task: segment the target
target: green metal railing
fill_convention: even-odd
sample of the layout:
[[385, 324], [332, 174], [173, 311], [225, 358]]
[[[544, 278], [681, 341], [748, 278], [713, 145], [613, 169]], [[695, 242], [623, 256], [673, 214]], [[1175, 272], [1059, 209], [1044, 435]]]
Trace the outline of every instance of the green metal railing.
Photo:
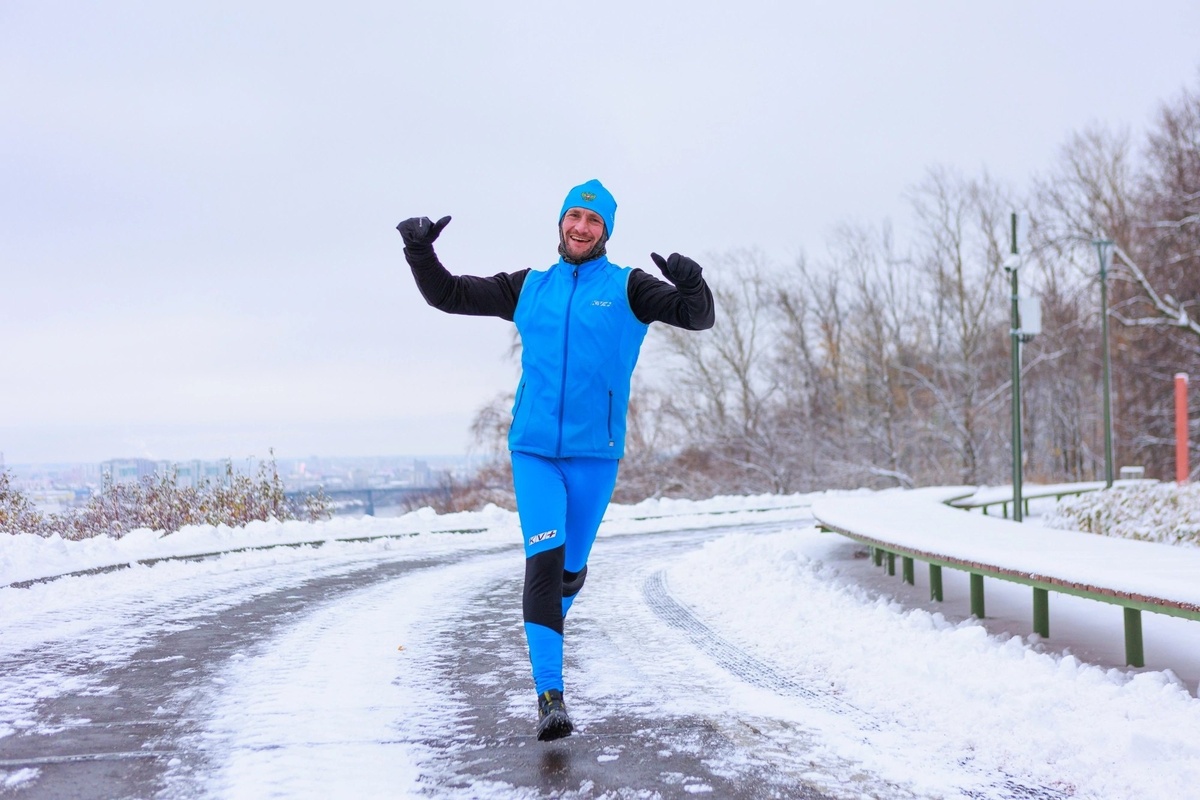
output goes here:
[[1124, 610], [1125, 653], [1127, 665], [1142, 668], [1145, 664], [1141, 612], [1148, 611], [1194, 620], [1200, 620], [1200, 606], [1071, 582], [1047, 576], [1035, 575], [903, 547], [826, 523], [818, 519], [818, 526], [824, 530], [842, 535], [866, 545], [876, 566], [886, 565], [888, 575], [895, 576], [895, 560], [898, 555], [902, 562], [902, 582], [915, 586], [914, 562], [918, 560], [929, 564], [930, 599], [940, 603], [943, 599], [942, 568], [947, 567], [967, 572], [970, 577], [970, 605], [972, 615], [980, 619], [986, 618], [984, 578], [993, 578], [1030, 586], [1033, 592], [1033, 630], [1047, 639], [1050, 634], [1049, 595], [1051, 591], [1122, 606]]
[[[1096, 482], [1091, 484], [1083, 484], [1075, 486], [1059, 485], [1045, 488], [1034, 485], [1025, 485], [1022, 491], [1021, 504], [1024, 517], [1030, 514], [1030, 500], [1053, 498], [1058, 501], [1067, 496], [1076, 496], [1107, 488], [1103, 482]], [[981, 509], [983, 514], [990, 516], [987, 509], [999, 505], [1002, 509], [1002, 517], [1006, 519], [1010, 518], [1009, 507], [1015, 502], [1012, 496], [981, 500], [972, 500], [972, 495], [947, 501], [945, 505], [964, 510]], [[1129, 479], [1116, 482], [1121, 485], [1132, 485], [1140, 483], [1154, 483], [1152, 480]], [[1013, 514], [1014, 520], [1018, 516]]]
[[[965, 502], [954, 502], [951, 507], [967, 510], [981, 509], [984, 515], [989, 516], [987, 509], [998, 505], [1002, 507], [1002, 518], [1009, 519], [1009, 508], [1014, 502], [1011, 498], [996, 500], [982, 501], [977, 503]], [[1058, 501], [1067, 496], [1076, 496], [1088, 492], [1095, 491], [1095, 489], [1080, 489], [1076, 490], [1041, 494], [1025, 494], [1022, 498], [1022, 508], [1024, 516], [1030, 516], [1030, 500], [1041, 499], [1053, 497]]]

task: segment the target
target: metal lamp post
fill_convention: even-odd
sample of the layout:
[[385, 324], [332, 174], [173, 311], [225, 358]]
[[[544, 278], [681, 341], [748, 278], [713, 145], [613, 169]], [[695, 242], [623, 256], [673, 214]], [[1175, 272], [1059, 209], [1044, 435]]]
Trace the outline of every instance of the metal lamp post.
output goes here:
[[1107, 278], [1109, 259], [1109, 250], [1115, 242], [1111, 240], [1093, 240], [1099, 257], [1102, 322], [1103, 403], [1103, 419], [1105, 443], [1105, 478], [1107, 487], [1111, 488], [1113, 484], [1113, 448], [1111, 402], [1110, 353], [1108, 326]]
[[1012, 443], [1013, 521], [1023, 521], [1022, 482], [1022, 464], [1020, 370], [1021, 363], [1020, 350], [1020, 325], [1018, 285], [1019, 258], [1017, 252], [1017, 216], [1014, 212], [1011, 217], [1012, 236], [1011, 253], [1005, 262], [1005, 269], [1011, 279], [1011, 315], [1010, 334], [1012, 373]]
[[1012, 369], [1012, 431], [1013, 521], [1023, 521], [1023, 454], [1021, 410], [1021, 346], [1041, 331], [1041, 308], [1036, 299], [1019, 297], [1018, 278], [1020, 263], [1017, 244], [1017, 213], [1012, 213], [1011, 218], [1011, 254], [1005, 259], [1004, 267], [1011, 280], [1011, 323], [1010, 330]]

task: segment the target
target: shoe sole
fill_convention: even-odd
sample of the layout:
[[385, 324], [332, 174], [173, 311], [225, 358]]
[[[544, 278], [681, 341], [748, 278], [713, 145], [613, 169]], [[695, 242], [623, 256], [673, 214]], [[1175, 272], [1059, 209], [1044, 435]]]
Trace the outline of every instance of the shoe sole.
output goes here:
[[553, 711], [540, 722], [537, 731], [537, 741], [550, 741], [570, 736], [573, 731], [573, 724], [565, 712], [559, 711]]

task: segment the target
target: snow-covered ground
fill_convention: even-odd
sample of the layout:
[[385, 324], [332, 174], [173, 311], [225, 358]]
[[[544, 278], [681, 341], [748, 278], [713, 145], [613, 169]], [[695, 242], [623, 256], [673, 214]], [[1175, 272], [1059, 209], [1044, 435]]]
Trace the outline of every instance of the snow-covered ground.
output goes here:
[[[659, 501], [610, 508], [593, 559], [593, 573], [567, 624], [599, 633], [568, 639], [576, 660], [567, 684], [582, 734], [632, 697], [642, 706], [648, 685], [662, 706], [644, 713], [702, 716], [732, 741], [754, 729], [753, 749], [832, 797], [1018, 797], [1029, 786], [1045, 797], [1185, 799], [1200, 785], [1200, 623], [1148, 614], [1144, 621], [1148, 668], [1124, 669], [1119, 607], [1052, 594], [1052, 638], [1031, 636], [1028, 588], [990, 581], [987, 621], [970, 620], [966, 577], [946, 571], [944, 604], [930, 604], [921, 573], [914, 588], [872, 566], [859, 544], [814, 529], [808, 512], [815, 496]], [[219, 677], [196, 692], [211, 697], [199, 747], [210, 755], [203, 784], [193, 775], [175, 775], [175, 797], [200, 784], [210, 796], [401, 797], [428, 791], [427, 690], [420, 673], [430, 626], [449, 630], [479, 595], [444, 592], [444, 586], [480, 586], [520, 575], [516, 515], [494, 509], [483, 513], [258, 525], [243, 530], [194, 528], [164, 538], [144, 531], [116, 541], [61, 542], [20, 536], [0, 541], [0, 746], [44, 726], [37, 709], [60, 694], [98, 688], [102, 670], [72, 669], [83, 649], [91, 663], [116, 668], [140, 646], [205, 614], [316, 576], [352, 572], [377, 562], [459, 556], [450, 567], [376, 585], [298, 616], [282, 634], [229, 658]], [[734, 669], [646, 607], [645, 594], [657, 585], [738, 654]], [[38, 765], [0, 765], [0, 793], [36, 790]], [[502, 785], [481, 783], [452, 796], [514, 796]], [[514, 715], [530, 714], [524, 687], [512, 696]], [[127, 568], [44, 581], [39, 579], [125, 564]], [[316, 697], [320, 715], [298, 716]], [[598, 797], [583, 785], [565, 797]], [[703, 532], [730, 526], [747, 529], [718, 535]], [[713, 792], [693, 781], [688, 793]], [[776, 531], [749, 530], [773, 522]], [[756, 681], [754, 669], [774, 677]]]

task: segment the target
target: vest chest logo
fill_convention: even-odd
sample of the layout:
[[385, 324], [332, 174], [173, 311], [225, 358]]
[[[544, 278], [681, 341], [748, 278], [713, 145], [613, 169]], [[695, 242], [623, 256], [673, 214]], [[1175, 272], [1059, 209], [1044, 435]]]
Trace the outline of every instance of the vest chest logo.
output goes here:
[[598, 300], [593, 300], [591, 305], [597, 307], [612, 307], [612, 301], [606, 300], [600, 300], [596, 299]]

